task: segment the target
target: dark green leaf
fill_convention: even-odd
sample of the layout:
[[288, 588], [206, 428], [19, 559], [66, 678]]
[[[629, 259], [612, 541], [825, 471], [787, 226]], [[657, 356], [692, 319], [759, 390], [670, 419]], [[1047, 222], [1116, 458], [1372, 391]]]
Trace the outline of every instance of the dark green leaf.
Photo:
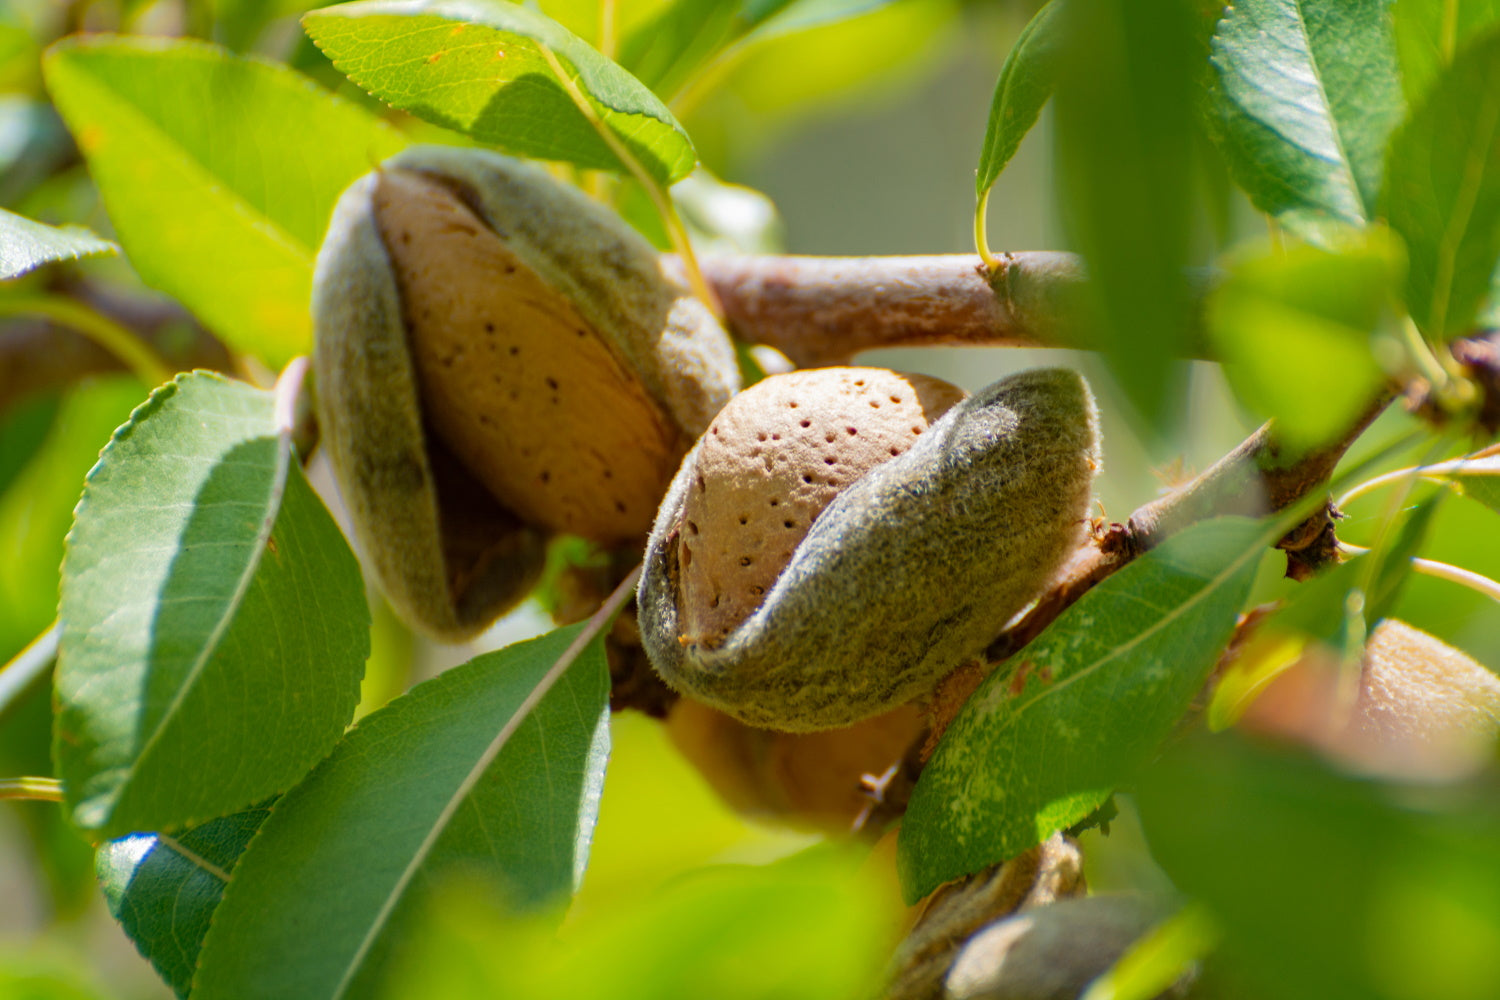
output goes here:
[[1184, 0], [1070, 0], [1058, 14], [1063, 35], [1054, 103], [1058, 160], [1057, 198], [1071, 240], [1086, 260], [1096, 312], [1089, 326], [1114, 376], [1140, 414], [1156, 429], [1169, 423], [1185, 370], [1171, 360], [1183, 356], [1188, 336], [1190, 290], [1187, 273], [1195, 149], [1191, 98], [1197, 74], [1196, 23]]
[[639, 81], [558, 24], [533, 9], [497, 0], [369, 0], [311, 12], [303, 18], [307, 32], [338, 68], [363, 87], [394, 106], [522, 156], [564, 161], [590, 168], [621, 170], [623, 166], [594, 122], [580, 111], [544, 55], [550, 50], [585, 97], [592, 115], [662, 185], [684, 178], [697, 161], [689, 138], [666, 107]]
[[1436, 512], [1446, 494], [1440, 490], [1418, 503], [1407, 513], [1399, 533], [1383, 551], [1366, 555], [1365, 559], [1378, 557], [1380, 561], [1364, 601], [1364, 616], [1368, 627], [1372, 628], [1393, 610], [1411, 571], [1411, 561], [1419, 555]]
[[209, 374], [193, 374], [159, 388], [117, 433], [88, 477], [64, 557], [54, 754], [74, 824], [110, 836], [139, 831], [174, 829], [246, 807], [288, 788], [330, 749], [353, 714], [368, 646], [369, 617], [358, 566], [337, 528], [305, 480], [286, 434], [274, 427], [271, 394]]
[[1391, 303], [1391, 290], [1400, 284], [1400, 253], [1390, 240], [1370, 240], [1334, 253], [1307, 246], [1263, 250], [1253, 255], [1242, 255], [1209, 298], [1206, 323], [1227, 377], [1239, 398], [1261, 417], [1275, 419], [1279, 439], [1293, 452], [1315, 447], [1346, 431], [1357, 414], [1369, 406], [1387, 378], [1371, 350], [1371, 338]]
[[1394, 788], [1340, 776], [1307, 758], [1255, 750], [1241, 741], [1221, 737], [1184, 746], [1143, 775], [1138, 794], [1141, 816], [1154, 855], [1179, 887], [1208, 904], [1225, 930], [1224, 956], [1254, 995], [1290, 1000], [1411, 1000], [1415, 998], [1482, 998], [1500, 995], [1500, 812], [1495, 788], [1431, 787], [1423, 790]]
[[1387, 213], [1391, 226], [1406, 240], [1410, 259], [1406, 290], [1407, 304], [1413, 319], [1428, 338], [1443, 340], [1466, 333], [1489, 289], [1500, 254], [1500, 30], [1490, 30], [1463, 50], [1392, 139], [1387, 166]]
[[519, 908], [559, 904], [576, 886], [586, 861], [608, 749], [608, 674], [600, 641], [593, 641], [530, 712], [527, 698], [583, 629], [576, 625], [477, 659], [423, 684], [362, 720], [308, 778], [283, 798], [243, 858], [208, 935], [194, 993], [195, 1000], [367, 996], [378, 993], [413, 912], [419, 911], [425, 890], [452, 878], [479, 885]]
[[1212, 60], [1217, 78], [1207, 107], [1235, 177], [1259, 209], [1276, 217], [1289, 231], [1318, 244], [1343, 225], [1362, 226], [1375, 218], [1381, 184], [1382, 161], [1390, 133], [1402, 119], [1403, 103], [1388, 0], [1244, 0], [1229, 6], [1214, 35]]
[[42, 448], [60, 408], [60, 398], [53, 392], [40, 392], [33, 396], [21, 399], [0, 416], [0, 497], [4, 494], [29, 462]]
[[917, 785], [901, 829], [898, 864], [907, 901], [915, 901], [943, 882], [1013, 856], [1088, 815], [1152, 753], [1196, 695], [1224, 647], [1253, 580], [1264, 545], [1262, 526], [1244, 519], [1220, 519], [1191, 527], [1096, 586], [1017, 656], [1019, 662], [990, 676], [950, 727]]
[[[43, 440], [0, 498], [0, 565], [7, 567], [0, 574], [0, 659], [7, 659], [47, 628], [57, 615], [59, 571], [64, 551], [64, 542], [87, 472], [97, 460], [101, 443], [126, 419], [148, 389], [133, 378], [119, 376], [78, 383], [64, 394]], [[22, 444], [11, 439], [3, 443], [20, 453]]]
[[92, 255], [117, 253], [119, 248], [113, 243], [97, 236], [83, 227], [73, 226], [59, 228], [43, 224], [0, 208], [0, 279], [14, 278], [46, 263]]
[[233, 57], [214, 47], [192, 42], [94, 36], [65, 40], [49, 50], [45, 65], [48, 87], [84, 153], [125, 251], [142, 278], [186, 304], [229, 345], [277, 367], [312, 344], [309, 304], [313, 260], [337, 195], [354, 179], [403, 147], [399, 134], [361, 108], [328, 94], [298, 74], [264, 61]]
[[1054, 0], [1041, 8], [1025, 27], [1008, 55], [996, 84], [976, 179], [976, 192], [981, 198], [987, 193], [1017, 150], [1023, 138], [1035, 123], [1054, 86], [1059, 40], [1059, 13], [1065, 0]]
[[1469, 40], [1500, 20], [1500, 0], [1400, 0], [1393, 6], [1394, 34], [1401, 70], [1401, 81], [1407, 102], [1412, 105], [1420, 103], [1441, 73], [1452, 61], [1457, 51]]
[[188, 995], [202, 942], [238, 858], [270, 812], [269, 807], [257, 807], [194, 827], [176, 835], [136, 834], [104, 843], [96, 854], [96, 872], [111, 912], [141, 952], [181, 998]]

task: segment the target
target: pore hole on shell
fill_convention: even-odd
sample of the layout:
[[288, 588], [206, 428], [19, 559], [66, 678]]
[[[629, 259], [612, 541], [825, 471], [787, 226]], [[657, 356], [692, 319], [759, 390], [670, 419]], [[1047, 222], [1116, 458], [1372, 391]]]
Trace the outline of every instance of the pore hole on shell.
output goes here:
[[836, 459], [833, 457], [829, 457], [824, 460], [825, 464], [831, 466], [836, 464]]
[[743, 514], [738, 517], [739, 524], [744, 525], [748, 524], [748, 515], [743, 515]]
[[615, 501], [614, 506], [617, 512], [622, 514], [626, 513], [627, 509], [626, 505], [621, 501]]
[[746, 555], [739, 558], [739, 564], [743, 567], [749, 567], [752, 563], [754, 559], [750, 556]]
[[769, 502], [770, 506], [774, 507], [779, 505], [779, 498], [772, 498]]
[[699, 529], [695, 522], [688, 521], [687, 526], [691, 534], [696, 535], [699, 533]]
[[495, 330], [495, 325], [491, 322], [486, 322], [484, 325], [485, 333], [493, 333]]
[[893, 395], [889, 397], [891, 402], [894, 404], [900, 404], [903, 400], [898, 396]]
[[825, 436], [825, 443], [833, 443], [836, 439], [836, 434], [830, 433]]
[[788, 404], [789, 408], [795, 409], [798, 408], [798, 402], [794, 401], [790, 401]]
[[789, 529], [795, 528], [795, 521], [791, 520], [787, 520], [783, 522], [785, 527]]
[[810, 427], [811, 421], [809, 420], [804, 420], [800, 421], [801, 428], [806, 428]]
[[872, 399], [869, 403], [870, 407], [876, 409], [880, 408], [880, 402]]
[[857, 435], [857, 429], [851, 426], [846, 428], [847, 435], [853, 436]]
[[919, 426], [912, 426], [912, 433], [915, 435], [920, 435], [924, 430]]
[[802, 481], [806, 484], [811, 484], [815, 481], [812, 476], [808, 474], [802, 475]]
[[897, 447], [890, 447], [889, 452], [892, 456], [896, 456], [901, 454], [901, 449]]

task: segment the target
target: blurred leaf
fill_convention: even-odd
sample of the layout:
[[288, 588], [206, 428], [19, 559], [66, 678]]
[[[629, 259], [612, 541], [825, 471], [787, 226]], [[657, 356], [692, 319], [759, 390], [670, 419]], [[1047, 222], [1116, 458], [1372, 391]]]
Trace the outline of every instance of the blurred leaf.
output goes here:
[[450, 877], [485, 887], [515, 906], [531, 908], [562, 903], [581, 877], [595, 820], [608, 747], [608, 675], [601, 642], [593, 641], [533, 709], [527, 698], [583, 629], [576, 625], [481, 657], [436, 677], [362, 720], [308, 778], [283, 798], [241, 861], [207, 939], [194, 992], [195, 1000], [376, 995], [428, 889]]
[[700, 168], [672, 188], [671, 196], [701, 253], [780, 253], [784, 248], [784, 223], [774, 203], [767, 195], [755, 189], [723, 181], [704, 169]]
[[77, 954], [52, 954], [44, 941], [40, 946], [29, 943], [21, 946], [23, 950], [15, 954], [0, 953], [0, 995], [10, 1000], [113, 1000], [118, 994], [104, 991], [80, 966]]
[[1053, 0], [1040, 9], [1024, 28], [1007, 57], [996, 84], [976, 178], [976, 192], [982, 198], [991, 188], [1037, 119], [1045, 103], [1051, 96], [1057, 70], [1061, 10], [1066, 0]]
[[1490, 287], [1500, 255], [1500, 30], [1490, 30], [1463, 49], [1392, 139], [1387, 164], [1387, 215], [1391, 225], [1406, 241], [1410, 259], [1406, 290], [1407, 305], [1420, 330], [1430, 338], [1441, 341], [1466, 333]]
[[1196, 22], [1185, 0], [1071, 0], [1060, 12], [1061, 39], [1054, 107], [1058, 168], [1057, 199], [1071, 241], [1085, 258], [1097, 311], [1092, 328], [1111, 372], [1139, 414], [1156, 430], [1164, 429], [1183, 394], [1175, 390], [1186, 372], [1174, 359], [1184, 356], [1190, 314], [1187, 266], [1194, 163], [1192, 98], [1199, 59], [1193, 32]]
[[557, 942], [534, 925], [507, 918], [475, 894], [452, 885], [427, 912], [407, 955], [396, 969], [385, 998], [549, 1000], [560, 997], [608, 997], [614, 1000], [753, 1000], [854, 1000], [875, 995], [882, 963], [888, 956], [901, 910], [899, 904], [864, 877], [848, 855], [824, 848], [764, 866], [732, 866], [697, 870], [652, 893], [638, 895], [609, 910], [570, 923]]
[[[63, 394], [43, 440], [0, 498], [0, 579], [0, 660], [7, 660], [48, 627], [57, 614], [59, 573], [64, 551], [64, 541], [88, 471], [97, 460], [101, 447], [147, 391], [133, 378], [118, 376], [80, 383]], [[23, 454], [17, 441], [17, 457]], [[14, 438], [6, 441], [7, 451]]]
[[[57, 416], [60, 406], [58, 394], [43, 392], [19, 401], [6, 411], [0, 413], [0, 497], [4, 494], [31, 459], [40, 451]], [[0, 657], [6, 656], [4, 641], [0, 639]]]
[[943, 882], [1012, 857], [1087, 815], [1156, 749], [1197, 694], [1228, 640], [1264, 549], [1262, 525], [1245, 519], [1218, 519], [1181, 532], [1092, 589], [1016, 657], [1021, 661], [988, 677], [946, 733], [916, 786], [901, 829], [899, 864], [906, 900], [912, 903]]
[[1320, 244], [1343, 225], [1362, 226], [1375, 218], [1386, 144], [1404, 111], [1388, 0], [1245, 0], [1229, 6], [1214, 35], [1212, 61], [1217, 77], [1207, 109], [1235, 177], [1259, 209], [1272, 215], [1293, 234]]
[[234, 349], [254, 355], [275, 368], [311, 347], [309, 302], [313, 259], [337, 196], [351, 181], [404, 146], [399, 134], [366, 111], [326, 93], [298, 74], [270, 63], [231, 56], [215, 47], [193, 42], [84, 36], [65, 40], [50, 48], [44, 67], [49, 89], [84, 153], [124, 249], [144, 280], [177, 298]]
[[495, 0], [366, 0], [311, 12], [302, 19], [308, 34], [351, 80], [397, 107], [515, 154], [616, 171], [625, 169], [590, 119], [580, 112], [543, 54], [550, 48], [588, 100], [593, 114], [659, 183], [667, 184], [686, 176], [697, 160], [690, 139], [668, 109], [640, 82], [557, 23], [533, 9]]
[[1342, 777], [1308, 758], [1257, 750], [1239, 740], [1221, 737], [1181, 747], [1143, 775], [1137, 797], [1153, 853], [1177, 885], [1209, 906], [1225, 930], [1224, 952], [1243, 981], [1266, 997], [1315, 1000], [1481, 1000], [1500, 995], [1500, 801], [1493, 786], [1405, 789]]
[[43, 224], [0, 208], [0, 279], [14, 278], [44, 264], [61, 260], [69, 260], [91, 255], [117, 253], [119, 249], [115, 244], [97, 236], [85, 228], [78, 226], [55, 227]]
[[1500, 20], [1500, 0], [1400, 0], [1393, 5], [1394, 35], [1401, 68], [1401, 81], [1407, 103], [1413, 105], [1420, 103], [1442, 72], [1453, 60], [1455, 54], [1469, 40]]
[[1459, 489], [1462, 493], [1500, 513], [1500, 451], [1475, 459], [1443, 463], [1424, 470], [1424, 475], [1439, 475]]
[[623, 43], [620, 54], [620, 64], [665, 99], [675, 94], [707, 60], [745, 30], [741, 0], [676, 0], [652, 20], [636, 29]]
[[292, 785], [334, 744], [352, 715], [368, 646], [369, 618], [357, 563], [330, 516], [305, 481], [286, 434], [274, 427], [271, 394], [206, 373], [181, 376], [154, 392], [119, 429], [90, 474], [70, 532], [63, 568], [54, 756], [74, 824], [107, 835], [177, 828], [248, 806]]
[[1368, 633], [1394, 610], [1411, 572], [1411, 561], [1421, 550], [1444, 493], [1436, 492], [1410, 509], [1394, 539], [1380, 551], [1361, 554], [1330, 568], [1295, 589], [1278, 608], [1256, 626], [1250, 638], [1217, 681], [1206, 713], [1209, 730], [1219, 732], [1234, 724], [1273, 680], [1317, 648], [1334, 661], [1353, 668], [1361, 659]]
[[244, 52], [251, 49], [273, 21], [292, 16], [321, 5], [321, 0], [207, 0], [212, 12], [215, 39], [235, 52]]
[[743, 17], [752, 29], [748, 37], [749, 41], [755, 42], [836, 23], [870, 13], [890, 4], [896, 0], [743, 0]]
[[97, 875], [111, 912], [140, 951], [180, 997], [187, 998], [201, 946], [228, 879], [245, 848], [271, 811], [267, 805], [210, 821], [177, 834], [135, 834], [102, 844], [96, 855]]
[[1400, 286], [1400, 251], [1389, 239], [1371, 239], [1334, 253], [1299, 244], [1284, 250], [1265, 248], [1251, 255], [1241, 255], [1211, 295], [1207, 307], [1207, 325], [1226, 376], [1239, 398], [1260, 417], [1274, 419], [1279, 440], [1293, 453], [1316, 447], [1347, 431], [1355, 417], [1368, 407], [1385, 382], [1385, 374], [1373, 356], [1370, 339], [1391, 303], [1391, 289]]

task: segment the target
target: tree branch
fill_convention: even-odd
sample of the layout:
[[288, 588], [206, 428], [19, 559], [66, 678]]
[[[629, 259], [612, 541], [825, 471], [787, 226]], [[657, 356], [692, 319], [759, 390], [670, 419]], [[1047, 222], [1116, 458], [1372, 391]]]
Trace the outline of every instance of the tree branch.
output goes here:
[[[775, 347], [802, 368], [846, 363], [857, 352], [883, 347], [969, 344], [973, 345], [1083, 348], [1087, 346], [1078, 321], [1084, 278], [1081, 260], [1067, 253], [1030, 252], [1004, 255], [1003, 268], [991, 279], [976, 255], [843, 258], [784, 256], [720, 256], [701, 259], [702, 272], [719, 299], [731, 329], [741, 340]], [[668, 269], [680, 271], [681, 264], [667, 257]]]

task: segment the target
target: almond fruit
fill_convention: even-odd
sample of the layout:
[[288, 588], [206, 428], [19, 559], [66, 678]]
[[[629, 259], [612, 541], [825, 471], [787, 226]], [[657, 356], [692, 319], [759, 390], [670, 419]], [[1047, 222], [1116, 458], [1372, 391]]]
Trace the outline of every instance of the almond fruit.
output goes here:
[[1247, 709], [1239, 724], [1248, 729], [1288, 738], [1316, 747], [1355, 770], [1392, 777], [1449, 780], [1474, 772], [1489, 759], [1500, 731], [1500, 679], [1464, 653], [1399, 620], [1385, 619], [1372, 631], [1365, 645], [1358, 693], [1352, 705], [1340, 705], [1340, 664], [1336, 657], [1314, 650], [1277, 676]]
[[566, 531], [612, 546], [641, 538], [686, 443], [697, 437], [740, 384], [732, 344], [705, 307], [664, 275], [656, 251], [612, 212], [534, 166], [487, 151], [449, 147], [413, 147], [355, 183], [339, 199], [316, 265], [313, 294], [320, 426], [356, 537], [392, 605], [413, 625], [444, 640], [468, 639], [527, 594], [540, 572], [549, 535]]
[[1099, 460], [1096, 410], [1087, 386], [1075, 372], [1057, 369], [1022, 372], [964, 400], [957, 390], [930, 380], [871, 370], [841, 369], [773, 376], [735, 400], [683, 461], [653, 526], [639, 593], [643, 642], [654, 666], [670, 686], [753, 726], [793, 732], [835, 728], [880, 714], [927, 693], [942, 676], [979, 651], [1039, 592], [1085, 536], [1085, 521]]
[[667, 715], [667, 731], [675, 745], [731, 807], [748, 816], [777, 822], [793, 827], [847, 835], [870, 800], [861, 785], [866, 776], [880, 776], [900, 760], [926, 726], [924, 714], [916, 705], [906, 705], [846, 728], [807, 733], [786, 733], [754, 728], [688, 698], [680, 698]]
[[928, 426], [967, 394], [939, 379], [868, 368], [831, 368], [796, 372], [763, 381], [734, 398], [712, 423], [696, 455], [697, 477], [684, 502], [678, 548], [684, 614], [682, 623], [686, 640], [714, 649], [757, 607], [815, 521], [841, 490], [877, 465], [905, 452]]

